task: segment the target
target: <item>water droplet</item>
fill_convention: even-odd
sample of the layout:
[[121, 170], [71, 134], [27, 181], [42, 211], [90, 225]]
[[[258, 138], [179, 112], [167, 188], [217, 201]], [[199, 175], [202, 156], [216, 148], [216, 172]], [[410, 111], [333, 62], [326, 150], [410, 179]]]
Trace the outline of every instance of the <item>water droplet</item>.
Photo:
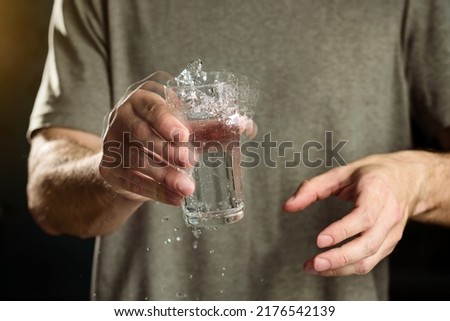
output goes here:
[[147, 301], [148, 299], [148, 297], [145, 297], [144, 300]]
[[222, 270], [225, 271], [226, 269], [225, 265], [223, 268], [222, 266]]
[[195, 226], [192, 230], [192, 232], [194, 236], [194, 237], [198, 239], [202, 233], [202, 230], [196, 227]]
[[181, 237], [177, 236], [176, 239], [176, 241], [179, 241], [177, 242], [181, 241]]
[[221, 273], [221, 276], [224, 277], [225, 275], [225, 273]]
[[265, 281], [263, 277], [262, 279], [261, 277], [260, 282], [264, 282]]
[[187, 296], [187, 294], [185, 293], [178, 292], [177, 294], [176, 292], [176, 297], [182, 298], [186, 298]]
[[215, 252], [214, 249], [212, 249], [208, 252], [211, 254], [213, 254]]
[[193, 243], [193, 249], [197, 249], [198, 247], [198, 242], [196, 239]]
[[165, 241], [164, 242], [165, 246], [166, 245], [171, 243], [172, 242], [170, 238], [169, 238]]
[[166, 222], [170, 219], [168, 217], [164, 217], [160, 220], [164, 223]]
[[212, 228], [216, 231], [218, 230], [218, 227], [216, 227]]
[[188, 279], [191, 279], [189, 280], [193, 279], [193, 275], [192, 274], [188, 274]]
[[96, 297], [96, 293], [94, 291], [93, 296], [94, 297]]
[[175, 232], [179, 230], [179, 228], [175, 228], [173, 229]]
[[220, 295], [224, 293], [224, 290], [219, 290], [218, 293]]
[[146, 249], [147, 252], [151, 250], [150, 249], [148, 246]]

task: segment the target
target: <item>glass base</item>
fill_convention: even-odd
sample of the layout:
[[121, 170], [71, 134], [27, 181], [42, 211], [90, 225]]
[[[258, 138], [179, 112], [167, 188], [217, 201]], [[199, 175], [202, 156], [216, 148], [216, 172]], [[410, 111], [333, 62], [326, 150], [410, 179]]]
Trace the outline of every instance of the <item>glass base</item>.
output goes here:
[[192, 227], [217, 227], [223, 225], [231, 224], [236, 222], [242, 219], [244, 215], [243, 208], [239, 208], [235, 213], [229, 210], [225, 212], [207, 213], [202, 213], [202, 217], [194, 214], [187, 215], [183, 213], [184, 220], [187, 226]]

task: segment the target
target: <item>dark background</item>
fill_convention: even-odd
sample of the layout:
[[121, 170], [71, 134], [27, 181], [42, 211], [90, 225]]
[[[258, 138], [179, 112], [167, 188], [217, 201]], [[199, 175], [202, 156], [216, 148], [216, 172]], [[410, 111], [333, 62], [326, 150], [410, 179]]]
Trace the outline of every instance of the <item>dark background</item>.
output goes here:
[[[48, 0], [31, 1], [15, 0], [0, 0], [0, 182], [0, 300], [89, 300], [89, 287], [93, 246], [93, 240], [80, 240], [69, 237], [53, 237], [45, 235], [35, 224], [27, 211], [26, 198], [26, 165], [29, 146], [25, 138], [29, 116], [40, 81], [47, 48], [47, 33], [52, 1]], [[391, 257], [391, 300], [450, 300], [450, 231], [439, 227], [410, 223], [404, 233], [404, 237]]]

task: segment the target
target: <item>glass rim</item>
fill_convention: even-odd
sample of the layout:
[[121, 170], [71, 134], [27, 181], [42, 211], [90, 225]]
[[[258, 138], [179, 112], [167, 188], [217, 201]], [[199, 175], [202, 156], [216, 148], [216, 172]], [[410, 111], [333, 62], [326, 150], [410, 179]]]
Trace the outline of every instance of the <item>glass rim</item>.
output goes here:
[[[199, 85], [178, 85], [177, 82], [176, 77], [170, 79], [166, 82], [164, 86], [168, 88], [193, 88], [191, 87], [199, 88], [208, 87], [216, 85], [225, 84], [229, 82], [236, 77], [233, 73], [224, 71], [213, 71], [211, 72], [206, 72], [207, 76], [207, 82], [208, 80], [208, 75], [219, 75], [210, 81], [212, 82], [203, 83]], [[231, 78], [221, 80], [222, 75], [230, 77]]]

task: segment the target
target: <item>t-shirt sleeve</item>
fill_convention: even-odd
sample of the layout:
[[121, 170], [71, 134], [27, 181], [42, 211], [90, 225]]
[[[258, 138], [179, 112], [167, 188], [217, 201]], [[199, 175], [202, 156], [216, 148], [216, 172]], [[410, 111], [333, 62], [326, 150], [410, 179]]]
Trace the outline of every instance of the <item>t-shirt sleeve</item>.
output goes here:
[[432, 1], [406, 1], [409, 5], [406, 11], [406, 35], [405, 39], [406, 53], [406, 70], [411, 96], [411, 113], [414, 122], [428, 139], [432, 139], [442, 129], [450, 126], [450, 0], [434, 0]]
[[108, 63], [108, 53], [105, 21], [103, 14], [102, 1], [70, 1], [56, 0], [53, 8], [49, 31], [49, 48], [41, 84], [33, 108], [27, 133], [29, 139], [37, 129], [49, 127], [63, 127], [76, 129], [102, 135], [103, 119], [110, 109], [111, 103], [111, 90], [109, 84]]

